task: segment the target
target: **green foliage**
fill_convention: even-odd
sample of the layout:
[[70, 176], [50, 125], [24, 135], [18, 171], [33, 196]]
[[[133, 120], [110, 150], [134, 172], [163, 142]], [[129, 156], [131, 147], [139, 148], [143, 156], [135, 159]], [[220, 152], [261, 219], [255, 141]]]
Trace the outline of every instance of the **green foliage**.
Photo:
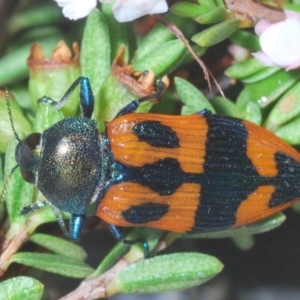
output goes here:
[[[95, 8], [85, 21], [67, 24], [60, 11], [54, 3], [48, 6], [39, 4], [20, 7], [7, 22], [8, 39], [0, 58], [0, 86], [9, 85], [11, 92], [17, 91], [14, 96], [16, 101], [10, 101], [15, 128], [21, 139], [31, 132], [41, 132], [65, 117], [76, 115], [79, 111], [78, 90], [74, 92], [67, 105], [60, 111], [47, 104], [37, 105], [37, 100], [45, 95], [57, 101], [62, 98], [69, 85], [80, 75], [89, 77], [95, 97], [95, 110], [93, 118], [97, 120], [100, 129], [104, 131], [104, 123], [112, 119], [121, 108], [130, 101], [141, 96], [138, 92], [120, 80], [112, 66], [122, 46], [125, 51], [114, 63], [129, 72], [129, 63], [135, 72], [152, 71], [158, 76], [168, 75], [171, 79], [171, 84], [162, 101], [156, 107], [149, 101], [140, 106], [139, 112], [152, 111], [191, 114], [207, 109], [214, 113], [219, 113], [242, 118], [264, 126], [291, 144], [300, 146], [300, 98], [299, 71], [285, 71], [275, 67], [266, 67], [250, 56], [250, 52], [259, 50], [258, 36], [249, 30], [239, 29], [243, 24], [225, 6], [223, 1], [200, 0], [191, 2], [181, 0], [171, 7], [171, 16], [168, 20], [176, 25], [184, 34], [198, 54], [210, 53], [210, 46], [219, 47], [224, 57], [227, 53], [223, 46], [218, 44], [228, 38], [233, 45], [241, 47], [248, 53], [248, 57], [229, 66], [225, 69], [214, 63], [233, 82], [238, 82], [238, 91], [226, 99], [213, 92], [201, 92], [199, 86], [200, 66], [195, 77], [185, 77], [186, 65], [194, 60], [183, 43], [165, 26], [158, 22], [144, 37], [137, 37], [132, 23], [120, 24], [114, 18], [110, 3], [102, 4], [101, 10]], [[2, 224], [11, 224], [8, 228], [2, 229], [5, 233], [4, 240], [22, 245], [27, 240], [51, 253], [38, 253], [38, 249], [26, 252], [16, 247], [0, 268], [4, 273], [14, 263], [74, 278], [87, 278], [86, 283], [103, 276], [118, 264], [121, 257], [129, 264], [119, 269], [105, 287], [108, 296], [118, 293], [135, 293], [156, 292], [195, 286], [206, 282], [221, 272], [223, 265], [217, 258], [199, 253], [187, 253], [165, 254], [144, 260], [144, 250], [140, 244], [130, 247], [118, 242], [95, 270], [83, 262], [89, 254], [76, 244], [54, 236], [50, 233], [46, 234], [35, 233], [38, 226], [56, 220], [51, 207], [44, 208], [28, 216], [20, 215], [20, 209], [32, 203], [44, 200], [43, 196], [31, 185], [25, 182], [18, 169], [12, 176], [6, 190], [5, 200], [8, 218], [1, 212]], [[127, 239], [146, 238], [153, 257], [164, 243], [168, 246], [177, 238], [231, 238], [238, 247], [245, 250], [251, 248], [254, 242], [253, 235], [268, 231], [280, 225], [285, 219], [284, 215], [279, 214], [254, 224], [229, 230], [188, 236], [181, 234], [169, 233], [165, 236], [161, 230], [140, 228], [130, 231]], [[52, 69], [28, 70], [26, 63], [31, 46], [36, 40], [41, 44], [45, 55], [49, 55], [60, 39], [81, 41], [80, 64], [60, 65]], [[31, 299], [41, 299], [44, 292], [43, 284], [30, 277], [14, 277], [0, 283], [0, 299]], [[0, 153], [6, 152], [4, 177], [1, 159], [1, 187], [11, 170], [16, 164], [14, 156], [16, 145], [13, 135], [4, 97], [0, 94], [0, 126], [1, 130]], [[62, 30], [61, 24], [69, 26], [69, 31]], [[23, 81], [29, 77], [29, 86]], [[69, 214], [64, 213], [63, 217], [67, 219]], [[294, 10], [300, 8], [294, 4]]]

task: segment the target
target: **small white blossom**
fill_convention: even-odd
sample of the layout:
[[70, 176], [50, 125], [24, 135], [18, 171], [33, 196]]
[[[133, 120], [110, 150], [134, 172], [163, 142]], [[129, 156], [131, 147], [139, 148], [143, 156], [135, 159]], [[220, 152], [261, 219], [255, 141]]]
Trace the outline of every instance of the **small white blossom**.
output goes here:
[[[116, 19], [120, 22], [124, 22], [131, 21], [145, 15], [151, 14], [155, 14], [167, 12], [168, 8], [166, 0], [115, 0], [113, 7], [113, 12]], [[63, 6], [63, 13], [68, 19], [76, 20], [87, 16], [91, 11], [97, 4], [97, 0], [55, 0], [61, 8]], [[101, 2], [111, 2], [111, 0], [98, 0]]]
[[126, 22], [131, 21], [145, 15], [163, 13], [167, 12], [168, 8], [166, 0], [116, 0], [113, 6], [113, 12], [116, 19], [120, 22]]
[[79, 0], [55, 0], [58, 4], [59, 6], [63, 8], [63, 12], [64, 16], [72, 20], [76, 20], [85, 17], [90, 13], [92, 9], [96, 7], [97, 3], [97, 0], [83, 0], [85, 1]]
[[253, 54], [263, 65], [270, 66], [277, 66], [288, 70], [298, 68], [300, 64], [300, 15], [294, 12], [290, 13], [286, 12], [287, 19], [281, 22], [273, 23], [263, 20], [258, 23], [255, 28], [256, 33], [259, 35], [259, 39], [262, 50]]

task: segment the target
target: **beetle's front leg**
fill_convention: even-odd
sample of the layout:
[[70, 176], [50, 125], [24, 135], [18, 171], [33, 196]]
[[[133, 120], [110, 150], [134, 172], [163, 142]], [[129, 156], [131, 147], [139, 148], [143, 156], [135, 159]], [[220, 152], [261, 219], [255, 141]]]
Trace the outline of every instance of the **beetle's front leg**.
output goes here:
[[50, 202], [46, 200], [42, 202], [37, 202], [37, 203], [26, 206], [21, 209], [20, 212], [21, 215], [27, 215], [32, 213], [37, 210], [38, 210], [47, 206], [49, 206], [52, 204], [48, 203]]
[[161, 79], [159, 78], [156, 79], [156, 84], [157, 88], [156, 92], [150, 95], [134, 100], [127, 105], [121, 109], [115, 117], [115, 119], [121, 116], [131, 113], [135, 112], [138, 107], [141, 103], [151, 99], [157, 98], [161, 97], [164, 89], [164, 85]]
[[43, 103], [50, 104], [56, 108], [57, 109], [59, 109], [63, 107], [66, 103], [77, 86], [78, 85], [80, 85], [80, 106], [82, 114], [82, 116], [89, 118], [91, 119], [94, 108], [94, 98], [90, 84], [89, 79], [85, 77], [79, 77], [74, 81], [60, 101], [57, 102], [50, 98], [45, 96], [41, 98], [38, 100], [38, 104]]

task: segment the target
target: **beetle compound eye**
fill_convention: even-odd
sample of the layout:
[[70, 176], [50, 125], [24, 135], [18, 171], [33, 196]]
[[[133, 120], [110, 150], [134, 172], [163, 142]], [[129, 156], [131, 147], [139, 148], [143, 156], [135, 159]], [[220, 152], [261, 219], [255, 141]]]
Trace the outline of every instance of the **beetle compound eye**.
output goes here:
[[40, 148], [41, 134], [37, 133], [32, 133], [23, 141], [19, 142], [16, 148], [15, 157], [18, 164], [20, 168], [22, 176], [27, 182], [34, 183], [35, 181], [35, 174], [37, 171], [40, 161]]
[[35, 176], [33, 172], [29, 171], [22, 171], [21, 174], [25, 181], [26, 181], [33, 184], [35, 183]]
[[38, 149], [37, 148], [40, 144], [41, 138], [41, 134], [39, 133], [34, 133], [30, 134], [24, 141], [24, 144], [32, 150]]

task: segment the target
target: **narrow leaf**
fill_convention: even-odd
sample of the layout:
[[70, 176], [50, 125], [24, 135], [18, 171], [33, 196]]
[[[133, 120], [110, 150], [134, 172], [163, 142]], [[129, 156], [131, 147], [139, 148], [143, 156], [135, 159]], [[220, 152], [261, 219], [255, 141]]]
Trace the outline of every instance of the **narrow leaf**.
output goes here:
[[235, 32], [239, 25], [239, 21], [235, 19], [231, 19], [233, 20], [227, 20], [218, 24], [215, 25], [197, 34], [196, 34], [192, 37], [192, 41], [193, 41], [200, 46], [205, 47], [209, 47], [218, 43], [224, 40], [230, 36], [231, 34]]
[[90, 82], [95, 96], [108, 75], [110, 68], [110, 42], [109, 33], [105, 18], [99, 10], [95, 9], [88, 16], [82, 40], [80, 60], [81, 66], [82, 75], [88, 77], [90, 80]]
[[77, 245], [70, 241], [50, 235], [44, 234], [35, 234], [31, 236], [29, 240], [55, 253], [65, 257], [80, 261], [84, 261], [86, 259], [87, 255], [85, 251], [78, 245]]
[[125, 293], [149, 293], [165, 291], [175, 289], [184, 289], [204, 283], [216, 275], [222, 270], [223, 266], [215, 257], [197, 253], [178, 253], [180, 254], [163, 255], [133, 264], [121, 271], [110, 283], [107, 287], [107, 293], [110, 296], [118, 292]]
[[288, 143], [292, 145], [300, 145], [300, 117], [296, 117], [298, 118], [295, 118], [290, 122], [272, 131], [278, 136], [284, 140]]
[[178, 64], [180, 63], [183, 58], [183, 54], [185, 47], [183, 43], [179, 40], [172, 40], [162, 44], [154, 49], [152, 49], [151, 53], [148, 53], [139, 59], [140, 60], [135, 61], [133, 65], [135, 70], [140, 71], [148, 70], [152, 70], [158, 76], [163, 74], [168, 73], [175, 69]]
[[293, 86], [282, 96], [281, 96], [279, 100], [270, 112], [266, 121], [266, 126], [269, 130], [277, 127], [290, 121], [294, 118], [298, 116], [300, 112], [300, 83], [298, 82]]
[[152, 50], [162, 45], [162, 44], [171, 40], [174, 40], [174, 36], [172, 32], [165, 26], [159, 23], [154, 27], [140, 43], [136, 52], [133, 59], [133, 63], [143, 59], [144, 56], [151, 54]]
[[178, 92], [183, 103], [194, 113], [198, 112], [205, 108], [213, 112], [215, 112], [214, 108], [213, 107], [209, 102], [205, 96], [195, 87], [190, 83], [182, 78], [176, 77], [175, 80], [175, 85]]
[[174, 14], [182, 17], [193, 18], [200, 14], [204, 13], [208, 10], [206, 9], [208, 8], [202, 7], [193, 3], [187, 2], [178, 2], [171, 6], [170, 11]]
[[93, 269], [83, 262], [68, 258], [59, 255], [51, 254], [45, 254], [37, 253], [21, 252], [13, 255], [10, 259], [10, 263], [14, 262], [17, 263], [23, 264], [27, 266], [37, 268], [42, 270], [69, 277], [76, 278], [82, 278], [86, 277], [92, 273]]
[[239, 29], [231, 35], [229, 39], [235, 44], [239, 46], [243, 47], [251, 51], [258, 51], [260, 50], [260, 46], [258, 36], [250, 31], [242, 30]]
[[237, 106], [240, 110], [244, 105], [243, 111], [245, 107], [249, 101], [253, 102], [257, 104], [261, 107], [265, 107], [272, 103], [275, 99], [281, 95], [297, 81], [300, 75], [298, 71], [294, 71], [286, 72], [285, 70], [281, 70], [263, 80], [252, 84], [247, 85], [240, 94], [237, 100]]
[[129, 23], [121, 23], [117, 21], [116, 20], [113, 14], [112, 9], [113, 3], [102, 3], [102, 4], [101, 8], [106, 21], [109, 32], [110, 43], [111, 47], [111, 60], [112, 60], [117, 56], [120, 46], [122, 45], [126, 48], [125, 55], [125, 62], [128, 63], [130, 55], [129, 51], [130, 47], [129, 42], [127, 28], [129, 25]]
[[196, 16], [193, 19], [197, 22], [203, 24], [208, 24], [217, 23], [225, 20], [227, 15], [227, 13], [225, 9], [223, 8], [217, 7], [219, 8], [214, 8]]
[[246, 78], [264, 69], [265, 68], [257, 59], [253, 58], [240, 62], [234, 64], [228, 68], [225, 72], [226, 75], [232, 78], [240, 79], [242, 78]]

